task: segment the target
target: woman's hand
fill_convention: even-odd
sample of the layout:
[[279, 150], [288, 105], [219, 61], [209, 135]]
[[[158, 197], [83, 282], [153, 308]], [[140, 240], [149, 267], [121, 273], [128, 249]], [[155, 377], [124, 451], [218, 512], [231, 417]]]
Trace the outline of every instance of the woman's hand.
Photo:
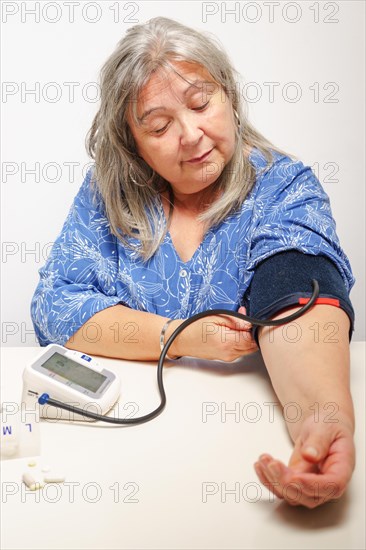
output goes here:
[[314, 508], [324, 503], [338, 498], [343, 494], [352, 475], [355, 464], [355, 452], [352, 429], [347, 422], [328, 423], [321, 418], [316, 422], [313, 417], [308, 417], [304, 422], [295, 443], [294, 449], [287, 468], [283, 463], [264, 453], [255, 464], [255, 470], [261, 482], [278, 497], [286, 501], [293, 506], [302, 505], [308, 508]]
[[[252, 335], [251, 329], [252, 325], [245, 321], [234, 317], [223, 315], [212, 315], [198, 320], [187, 327], [173, 342], [168, 352], [169, 356], [189, 356], [211, 360], [218, 360], [230, 362], [244, 355], [250, 354], [255, 352], [259, 349]], [[175, 321], [170, 324], [169, 336], [179, 325], [183, 321]], [[241, 313], [246, 314], [246, 308], [242, 307], [237, 310]]]

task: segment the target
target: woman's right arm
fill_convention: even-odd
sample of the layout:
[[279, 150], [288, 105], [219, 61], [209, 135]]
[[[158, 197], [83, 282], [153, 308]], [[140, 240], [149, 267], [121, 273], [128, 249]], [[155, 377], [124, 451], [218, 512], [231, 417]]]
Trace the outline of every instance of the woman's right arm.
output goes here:
[[[122, 305], [117, 305], [99, 311], [77, 331], [64, 346], [95, 355], [132, 360], [158, 360], [160, 355], [160, 334], [163, 326], [168, 319], [161, 316], [146, 312], [138, 311]], [[258, 350], [257, 344], [253, 339], [250, 331], [251, 325], [243, 321], [231, 317], [221, 316], [208, 316], [187, 327], [176, 339], [169, 348], [168, 356], [172, 358], [183, 355], [197, 357], [204, 359], [231, 361], [243, 355], [253, 353]], [[165, 343], [175, 330], [184, 320], [174, 320], [168, 325], [165, 335]]]
[[[167, 319], [152, 313], [135, 310], [120, 304], [100, 311], [90, 318], [66, 343], [65, 347], [94, 355], [99, 355], [130, 360], [157, 360], [160, 355], [160, 332]], [[174, 356], [170, 350], [167, 355]], [[178, 325], [182, 321], [174, 321]]]

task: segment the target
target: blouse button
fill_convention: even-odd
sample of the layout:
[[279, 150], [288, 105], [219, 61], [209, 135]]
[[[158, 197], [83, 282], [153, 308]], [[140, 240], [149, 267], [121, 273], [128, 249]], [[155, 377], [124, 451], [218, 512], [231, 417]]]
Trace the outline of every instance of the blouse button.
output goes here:
[[182, 277], [186, 277], [187, 275], [187, 271], [185, 269], [181, 269], [180, 272], [180, 276]]

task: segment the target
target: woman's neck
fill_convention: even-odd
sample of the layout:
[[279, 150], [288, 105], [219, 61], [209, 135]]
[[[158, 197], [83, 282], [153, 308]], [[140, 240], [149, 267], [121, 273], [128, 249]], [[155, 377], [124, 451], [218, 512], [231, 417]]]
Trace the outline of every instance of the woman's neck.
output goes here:
[[163, 193], [164, 203], [169, 205], [172, 200], [174, 205], [173, 209], [187, 215], [197, 216], [205, 211], [214, 201], [218, 194], [218, 190], [215, 191], [210, 185], [210, 187], [199, 192], [191, 194], [177, 193], [172, 190], [171, 194], [168, 192]]

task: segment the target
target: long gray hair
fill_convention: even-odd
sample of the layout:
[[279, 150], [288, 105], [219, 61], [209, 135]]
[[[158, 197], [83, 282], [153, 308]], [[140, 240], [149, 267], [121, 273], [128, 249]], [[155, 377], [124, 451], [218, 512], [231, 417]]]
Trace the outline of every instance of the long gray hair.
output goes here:
[[271, 151], [287, 154], [275, 147], [249, 123], [246, 111], [247, 107], [240, 95], [234, 77], [238, 75], [218, 40], [210, 34], [187, 27], [174, 20], [162, 17], [158, 17], [130, 28], [118, 43], [115, 50], [103, 65], [100, 75], [101, 103], [87, 136], [86, 145], [88, 153], [95, 161], [92, 182], [103, 198], [106, 215], [110, 224], [111, 232], [129, 247], [138, 239], [137, 251], [144, 260], [148, 260], [156, 251], [165, 236], [168, 226], [163, 222], [156, 205], [157, 194], [170, 189], [169, 183], [153, 170], [137, 153], [136, 144], [128, 123], [129, 113], [138, 125], [136, 101], [143, 86], [147, 83], [154, 72], [160, 69], [172, 69], [171, 62], [182, 61], [194, 63], [206, 69], [217, 84], [221, 86], [231, 103], [237, 124], [236, 133], [236, 146], [232, 157], [214, 184], [215, 189], [220, 191], [218, 198], [197, 219], [203, 222], [206, 230], [219, 223], [230, 213], [240, 207], [255, 183], [256, 172], [249, 160], [250, 148], [257, 147], [263, 154], [267, 162], [266, 171], [273, 161]]

